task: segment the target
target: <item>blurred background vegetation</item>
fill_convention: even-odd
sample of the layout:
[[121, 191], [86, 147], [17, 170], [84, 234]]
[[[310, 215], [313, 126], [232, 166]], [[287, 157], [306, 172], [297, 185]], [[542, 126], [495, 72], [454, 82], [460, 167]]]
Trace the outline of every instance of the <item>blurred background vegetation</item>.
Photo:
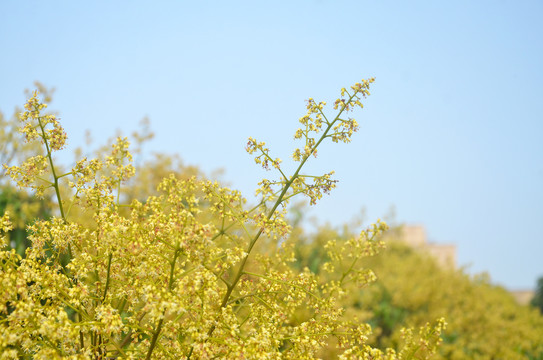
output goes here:
[[[365, 259], [363, 266], [374, 271], [379, 280], [366, 288], [351, 287], [344, 298], [345, 316], [370, 323], [374, 331], [371, 341], [372, 345], [381, 348], [390, 347], [399, 348], [401, 328], [422, 326], [428, 322], [444, 316], [448, 324], [438, 358], [447, 359], [543, 359], [543, 278], [539, 279], [531, 305], [519, 305], [507, 290], [491, 284], [486, 276], [469, 276], [461, 269], [441, 265], [429, 254], [410, 247], [403, 241], [402, 225], [393, 227], [384, 238], [388, 248], [377, 256]], [[154, 137], [145, 118], [141, 123], [141, 130], [131, 135], [132, 152], [135, 156], [136, 176], [124, 188], [122, 196], [125, 200], [136, 199], [142, 201], [155, 194], [157, 183], [171, 172], [180, 178], [195, 177], [206, 178], [197, 167], [185, 165], [178, 155], [158, 154], [141, 156], [144, 143]], [[11, 184], [5, 175], [0, 180], [0, 214], [8, 211], [15, 227], [9, 234], [7, 249], [13, 248], [22, 255], [31, 242], [25, 227], [37, 219], [46, 219], [54, 215], [56, 207], [51, 196], [39, 199]], [[309, 233], [303, 226], [304, 205], [295, 205], [291, 211], [292, 232], [288, 240], [296, 244], [297, 261], [292, 265], [301, 270], [307, 267], [313, 272], [320, 273], [327, 256], [324, 246], [329, 240], [346, 241], [360, 230], [355, 225], [346, 225], [339, 229], [323, 224]], [[0, 112], [0, 161], [9, 164], [36, 154], [40, 150], [24, 143], [16, 129], [18, 125], [17, 114], [21, 109], [16, 109], [9, 119]], [[103, 157], [112, 144], [113, 137], [94, 152], [93, 157]], [[37, 87], [49, 103], [52, 99], [52, 91], [37, 83]], [[302, 310], [292, 319], [292, 323], [303, 322], [308, 313]], [[74, 206], [69, 217], [83, 219], [85, 215]], [[325, 358], [334, 358], [333, 340], [331, 346], [321, 355]], [[85, 151], [78, 149], [75, 155], [79, 159]], [[71, 191], [66, 184], [64, 192], [67, 196]], [[323, 273], [325, 277], [335, 275]]]

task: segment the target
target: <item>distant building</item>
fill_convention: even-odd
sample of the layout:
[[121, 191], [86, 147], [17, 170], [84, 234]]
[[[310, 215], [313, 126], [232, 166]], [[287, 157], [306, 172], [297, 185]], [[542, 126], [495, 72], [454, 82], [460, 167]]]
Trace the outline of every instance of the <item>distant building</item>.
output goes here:
[[[448, 268], [457, 268], [456, 245], [452, 244], [446, 244], [428, 243], [425, 227], [422, 225], [403, 225], [397, 233], [399, 239], [413, 248], [419, 250], [423, 251], [429, 254], [442, 266]], [[518, 304], [525, 305], [529, 304], [535, 293], [533, 290], [517, 290], [513, 291], [509, 291], [516, 300]]]
[[510, 292], [519, 304], [524, 305], [528, 305], [534, 297], [535, 293], [533, 290], [516, 290], [514, 291], [510, 291]]
[[428, 243], [425, 227], [422, 225], [405, 225], [401, 227], [399, 234], [399, 238], [404, 242], [415, 249], [423, 251], [431, 255], [441, 266], [449, 268], [456, 268], [457, 264], [456, 257], [457, 259], [456, 252], [457, 252], [456, 245], [452, 244], [446, 244]]

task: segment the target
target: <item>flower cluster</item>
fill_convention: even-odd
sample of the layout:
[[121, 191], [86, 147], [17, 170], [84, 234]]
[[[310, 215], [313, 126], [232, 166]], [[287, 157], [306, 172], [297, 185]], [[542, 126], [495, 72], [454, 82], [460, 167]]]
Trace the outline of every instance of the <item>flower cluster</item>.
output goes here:
[[255, 162], [261, 165], [264, 169], [268, 170], [270, 169], [270, 165], [276, 169], [280, 170], [280, 163], [282, 162], [280, 158], [272, 159], [269, 155], [269, 148], [266, 148], [264, 142], [258, 142], [250, 136], [246, 146], [246, 151], [251, 154], [257, 151], [261, 151], [259, 156], [255, 157]]
[[37, 191], [38, 196], [42, 195], [46, 188], [46, 186], [42, 183], [35, 184], [42, 179], [39, 177], [47, 172], [48, 168], [47, 160], [44, 156], [38, 155], [29, 158], [19, 166], [8, 167], [4, 165], [6, 170], [6, 174], [16, 181], [17, 185], [21, 188], [31, 187]]
[[0, 219], [0, 230], [4, 232], [8, 232], [8, 231], [12, 230], [12, 224], [10, 220], [9, 215], [10, 214], [6, 213]]
[[405, 346], [401, 352], [400, 357], [405, 358], [428, 358], [434, 355], [438, 346], [442, 341], [440, 336], [447, 325], [444, 318], [437, 319], [434, 324], [427, 323], [424, 327], [420, 328], [418, 337], [415, 337], [411, 328], [405, 328], [401, 331], [405, 342]]
[[[299, 165], [292, 175], [283, 174], [279, 159], [273, 159], [264, 144], [250, 138], [246, 148], [249, 153], [260, 152], [254, 161], [266, 168], [273, 167], [282, 175], [278, 181], [262, 180], [260, 191], [263, 200], [251, 209], [239, 192], [222, 187], [217, 183], [193, 177], [182, 178], [172, 175], [165, 177], [157, 187], [156, 193], [143, 200], [120, 198], [121, 188], [134, 173], [128, 140], [119, 137], [106, 159], [80, 160], [67, 174], [57, 175], [51, 153], [63, 147], [66, 138], [56, 118], [40, 113], [45, 107], [34, 94], [25, 107], [27, 111], [20, 117], [28, 140], [41, 139], [46, 156], [29, 159], [22, 166], [9, 168], [8, 172], [20, 185], [34, 188], [33, 181], [42, 181], [55, 190], [60, 216], [34, 222], [28, 229], [32, 244], [23, 258], [10, 251], [0, 251], [0, 352], [3, 358], [103, 359], [108, 358], [169, 358], [200, 359], [227, 358], [314, 359], [331, 343], [336, 344], [339, 354], [364, 358], [394, 358], [392, 349], [383, 353], [367, 345], [372, 330], [368, 325], [347, 316], [339, 301], [350, 284], [365, 285], [376, 277], [360, 265], [358, 260], [375, 254], [381, 246], [379, 236], [387, 227], [381, 221], [343, 245], [327, 244], [330, 261], [324, 268], [341, 270], [336, 278], [328, 280], [308, 268], [296, 269], [293, 244], [288, 235], [291, 229], [285, 218], [289, 198], [304, 193], [313, 204], [336, 185], [331, 172], [322, 176], [303, 175], [302, 167], [325, 138], [348, 140], [357, 126], [354, 120], [341, 120], [340, 115], [358, 105], [373, 79], [354, 85], [348, 100], [334, 104], [340, 113], [330, 122], [323, 113], [325, 103], [308, 100], [308, 114], [300, 120], [306, 129], [297, 131], [296, 136], [307, 140], [304, 149], [299, 151]], [[415, 355], [427, 359], [437, 344], [440, 324], [422, 332], [420, 343], [429, 349]], [[11, 229], [7, 213], [0, 220], [2, 232]], [[77, 209], [79, 217], [69, 217], [71, 209]], [[47, 169], [51, 172], [49, 180], [41, 178]], [[408, 336], [408, 345], [419, 341]], [[311, 138], [312, 133], [321, 133], [319, 138]], [[65, 176], [67, 186], [60, 188]]]
[[[294, 194], [302, 193], [310, 198], [310, 205], [315, 205], [317, 201], [321, 199], [323, 194], [329, 194], [332, 189], [336, 187], [337, 180], [332, 180], [331, 178], [335, 171], [330, 171], [332, 172], [320, 176], [300, 175], [293, 181], [292, 185], [292, 189]], [[308, 180], [312, 180], [312, 183], [308, 183]]]
[[38, 98], [38, 93], [36, 90], [24, 106], [26, 111], [20, 114], [20, 121], [25, 125], [21, 128], [21, 132], [24, 134], [27, 141], [31, 141], [38, 139], [46, 146], [47, 150], [56, 151], [61, 150], [65, 145], [67, 137], [66, 133], [60, 124], [55, 115], [42, 115], [41, 111], [47, 107], [47, 104], [41, 103]]

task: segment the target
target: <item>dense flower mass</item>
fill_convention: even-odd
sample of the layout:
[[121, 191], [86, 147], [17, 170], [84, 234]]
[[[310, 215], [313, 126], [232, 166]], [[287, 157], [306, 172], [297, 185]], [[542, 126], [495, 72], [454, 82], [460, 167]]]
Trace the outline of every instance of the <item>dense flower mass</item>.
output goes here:
[[[411, 328], [404, 331], [404, 348], [380, 350], [370, 347], [371, 327], [357, 318], [346, 316], [342, 302], [351, 287], [363, 288], [375, 280], [374, 272], [362, 266], [362, 259], [376, 254], [383, 245], [380, 237], [388, 225], [380, 221], [343, 243], [332, 239], [325, 245], [329, 260], [321, 266], [332, 275], [322, 276], [306, 267], [299, 269], [292, 265], [296, 260], [295, 245], [289, 235], [291, 228], [285, 219], [287, 205], [292, 197], [302, 193], [314, 204], [336, 186], [331, 172], [320, 176], [304, 174], [302, 169], [324, 140], [349, 142], [358, 125], [354, 119], [345, 119], [343, 115], [362, 105], [360, 100], [369, 94], [370, 79], [354, 85], [349, 91], [342, 89], [342, 98], [334, 103], [335, 117], [325, 115], [325, 103], [310, 99], [294, 138], [306, 140], [303, 147], [295, 150], [293, 158], [300, 164], [291, 175], [283, 171], [280, 159], [271, 157], [264, 143], [249, 138], [246, 151], [256, 154], [255, 161], [267, 169], [273, 168], [279, 176], [276, 180], [263, 180], [257, 192], [260, 202], [251, 208], [240, 193], [199, 177], [182, 178], [174, 175], [164, 177], [153, 194], [143, 198], [130, 198], [123, 188], [135, 174], [127, 138], [120, 138], [112, 145], [110, 154], [101, 159], [81, 159], [67, 173], [59, 174], [51, 154], [65, 145], [66, 136], [56, 117], [41, 113], [46, 107], [35, 92], [25, 106], [21, 127], [27, 141], [40, 143], [45, 154], [31, 157], [19, 166], [6, 166], [7, 172], [20, 186], [32, 189], [40, 196], [52, 192], [59, 210], [57, 216], [33, 222], [28, 228], [31, 245], [23, 257], [5, 248], [0, 253], [0, 351], [2, 359], [34, 358], [53, 359], [171, 358], [178, 359], [310, 359], [322, 357], [331, 345], [343, 359], [427, 359], [435, 352], [445, 323], [442, 319], [422, 327], [417, 336]], [[4, 235], [11, 229], [8, 213], [0, 219], [0, 229]]]

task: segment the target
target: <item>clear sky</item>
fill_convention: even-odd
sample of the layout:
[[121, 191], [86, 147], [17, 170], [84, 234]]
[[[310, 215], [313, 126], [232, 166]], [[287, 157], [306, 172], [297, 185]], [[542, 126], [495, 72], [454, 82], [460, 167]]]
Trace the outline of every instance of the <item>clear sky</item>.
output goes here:
[[366, 209], [366, 222], [388, 214], [394, 206], [397, 223], [424, 224], [431, 241], [457, 244], [460, 264], [467, 265], [470, 274], [488, 270], [494, 282], [512, 288], [532, 288], [543, 271], [543, 1], [315, 1], [26, 1], [4, 0], [0, 2], [0, 109], [8, 116], [25, 101], [23, 90], [37, 80], [57, 89], [51, 108], [59, 111], [73, 148], [84, 143], [84, 131], [90, 128], [97, 143], [113, 135], [118, 128], [128, 135], [143, 116], [149, 116], [156, 137], [146, 150], [180, 154], [186, 163], [200, 166], [207, 173], [222, 167], [224, 180], [250, 197], [264, 173], [243, 150], [249, 135], [269, 144], [272, 152], [287, 162], [295, 145], [292, 136], [305, 109], [304, 100], [310, 97], [331, 102], [338, 97], [339, 89], [367, 77], [376, 77], [371, 97], [366, 100], [365, 109], [354, 114], [362, 128], [349, 145], [325, 145], [312, 168], [316, 173], [335, 170], [339, 186], [310, 213], [336, 226], [344, 223]]

